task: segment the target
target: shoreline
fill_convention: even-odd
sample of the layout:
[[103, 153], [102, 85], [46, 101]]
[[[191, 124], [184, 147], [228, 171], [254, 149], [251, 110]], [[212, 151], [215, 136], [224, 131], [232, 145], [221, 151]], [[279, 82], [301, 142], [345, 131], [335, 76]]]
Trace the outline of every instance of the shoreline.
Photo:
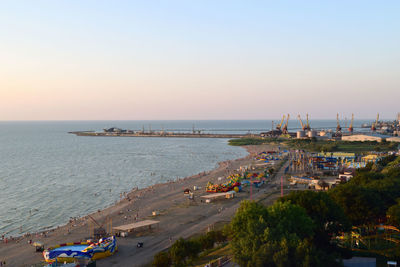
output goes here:
[[[173, 180], [171, 180], [164, 182], [157, 182], [144, 187], [140, 188], [138, 186], [131, 188], [127, 191], [121, 192], [120, 197], [109, 204], [101, 208], [96, 208], [89, 213], [84, 213], [86, 214], [71, 217], [63, 223], [53, 226], [42, 226], [31, 231], [15, 234], [9, 235], [10, 232], [20, 229], [20, 227], [13, 228], [13, 229], [6, 232], [0, 232], [0, 245], [3, 243], [2, 236], [7, 238], [9, 241], [13, 241], [20, 240], [26, 237], [42, 234], [48, 232], [52, 232], [71, 223], [71, 219], [80, 220], [87, 219], [89, 215], [93, 215], [98, 214], [99, 211], [103, 211], [114, 207], [118, 205], [129, 197], [134, 198], [134, 193], [140, 193], [141, 191], [149, 189], [159, 185], [164, 185], [181, 181], [190, 178], [203, 177], [201, 176], [207, 175], [211, 172], [220, 168], [221, 164], [240, 159], [247, 157], [249, 154], [248, 150], [243, 146], [242, 147], [247, 154], [243, 157], [238, 158], [234, 158], [230, 160], [223, 160], [225, 161], [216, 162], [214, 166], [204, 171], [199, 172], [189, 176], [182, 177], [178, 177]], [[228, 143], [226, 145], [230, 146]]]
[[[202, 189], [198, 191], [194, 191], [195, 195], [206, 194], [204, 188], [207, 181], [218, 182], [218, 177], [226, 177], [230, 173], [234, 172], [239, 166], [248, 164], [252, 159], [255, 153], [261, 150], [266, 150], [260, 147], [244, 146], [247, 152], [246, 156], [240, 158], [218, 162], [216, 168], [172, 181], [162, 183], [158, 183], [141, 189], [133, 188], [125, 194], [123, 198], [108, 207], [77, 218], [71, 218], [69, 222], [63, 225], [48, 230], [42, 231], [29, 235], [23, 235], [7, 243], [0, 243], [0, 255], [7, 255], [7, 261], [12, 263], [16, 266], [22, 266], [36, 263], [42, 260], [41, 254], [33, 253], [34, 248], [28, 244], [29, 240], [42, 242], [47, 247], [67, 242], [73, 242], [84, 240], [89, 237], [88, 232], [89, 225], [93, 223], [89, 217], [93, 218], [101, 224], [108, 218], [111, 218], [113, 226], [129, 223], [137, 220], [141, 220], [151, 217], [151, 210], [158, 210], [160, 213], [160, 220], [162, 223], [162, 217], [168, 218], [172, 224], [167, 224], [160, 223], [162, 229], [175, 235], [183, 235], [185, 221], [193, 216], [202, 218], [208, 213], [213, 216], [217, 213], [214, 209], [211, 213], [208, 208], [210, 205], [202, 207], [198, 215], [181, 212], [188, 208], [194, 209], [191, 207], [186, 207], [187, 198], [183, 196], [183, 188], [193, 188], [193, 185], [200, 185]], [[124, 260], [128, 257], [120, 251], [112, 257], [97, 262], [99, 266], [112, 260], [119, 259]], [[129, 244], [124, 244], [125, 239], [120, 238], [118, 242], [122, 241], [120, 245], [121, 250]], [[193, 225], [194, 228], [200, 229], [201, 225], [197, 226]], [[149, 252], [154, 254], [160, 250]], [[169, 245], [163, 242], [162, 245]], [[162, 240], [169, 239], [164, 237]], [[197, 221], [193, 219], [188, 221]], [[178, 216], [181, 213], [182, 217]]]

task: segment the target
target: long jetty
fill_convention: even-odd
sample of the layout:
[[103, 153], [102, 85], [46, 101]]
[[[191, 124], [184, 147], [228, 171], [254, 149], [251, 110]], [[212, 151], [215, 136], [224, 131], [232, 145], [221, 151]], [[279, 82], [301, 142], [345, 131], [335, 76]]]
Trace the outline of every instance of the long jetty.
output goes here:
[[82, 131], [75, 131], [73, 132], [69, 132], [70, 134], [74, 134], [78, 136], [102, 137], [162, 137], [195, 138], [239, 138], [256, 136], [253, 134], [218, 134], [212, 133], [214, 134], [208, 133], [175, 133], [177, 132], [161, 133], [157, 132], [151, 133], [137, 133], [139, 132], [132, 133], [128, 133], [106, 132]]

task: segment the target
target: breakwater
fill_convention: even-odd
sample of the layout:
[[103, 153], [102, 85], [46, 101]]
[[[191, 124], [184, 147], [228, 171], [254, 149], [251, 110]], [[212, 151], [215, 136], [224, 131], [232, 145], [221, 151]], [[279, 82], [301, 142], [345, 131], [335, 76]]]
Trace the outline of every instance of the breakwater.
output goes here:
[[161, 133], [157, 132], [153, 133], [126, 133], [104, 132], [82, 131], [76, 131], [68, 133], [73, 134], [78, 136], [82, 136], [105, 137], [164, 137], [187, 138], [234, 138], [253, 137], [259, 135], [249, 134], [232, 134], [200, 133], [201, 134], [195, 133], [178, 133], [174, 132], [170, 133]]

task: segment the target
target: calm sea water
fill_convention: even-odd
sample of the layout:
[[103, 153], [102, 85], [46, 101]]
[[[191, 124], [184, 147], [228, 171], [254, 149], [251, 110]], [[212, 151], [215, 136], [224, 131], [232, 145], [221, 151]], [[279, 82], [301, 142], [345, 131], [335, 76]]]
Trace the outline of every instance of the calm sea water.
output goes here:
[[[218, 162], [246, 156], [247, 152], [242, 148], [229, 146], [226, 139], [155, 138], [85, 137], [78, 137], [68, 133], [69, 131], [90, 130], [100, 131], [104, 128], [111, 127], [138, 130], [145, 128], [186, 131], [191, 131], [193, 127], [207, 132], [259, 132], [271, 129], [271, 121], [81, 121], [79, 122], [0, 122], [0, 234], [17, 235], [40, 230], [66, 223], [70, 217], [81, 216], [111, 205], [119, 199], [121, 192], [125, 192], [135, 187], [143, 188], [157, 183], [184, 177], [215, 168]], [[313, 127], [335, 127], [336, 121], [312, 121]], [[291, 121], [292, 127], [295, 127], [295, 121]]]

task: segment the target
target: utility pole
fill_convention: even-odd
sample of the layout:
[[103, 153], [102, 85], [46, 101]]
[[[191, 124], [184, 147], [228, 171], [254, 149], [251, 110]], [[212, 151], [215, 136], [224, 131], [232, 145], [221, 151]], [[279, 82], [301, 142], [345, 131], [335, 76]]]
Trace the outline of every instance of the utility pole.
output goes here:
[[253, 186], [252, 181], [252, 177], [250, 180], [250, 200], [252, 200], [252, 188]]

